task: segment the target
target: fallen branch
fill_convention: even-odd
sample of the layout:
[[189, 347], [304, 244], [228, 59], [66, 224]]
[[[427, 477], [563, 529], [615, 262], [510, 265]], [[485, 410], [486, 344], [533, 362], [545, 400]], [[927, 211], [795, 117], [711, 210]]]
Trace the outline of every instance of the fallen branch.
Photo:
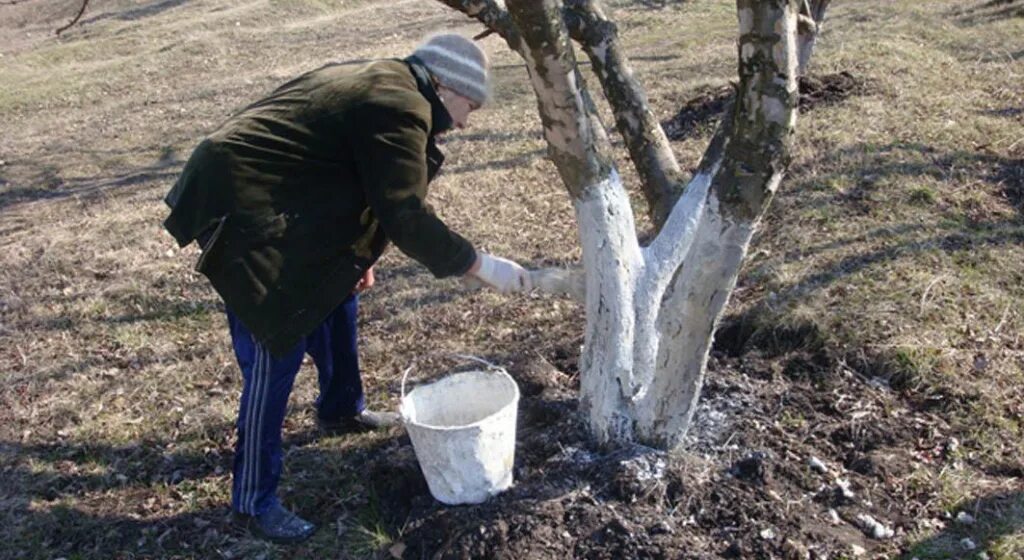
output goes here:
[[89, 0], [83, 0], [80, 8], [74, 19], [64, 26], [56, 30], [56, 35], [60, 35], [64, 31], [68, 29], [77, 23], [80, 19], [84, 13], [89, 2]]

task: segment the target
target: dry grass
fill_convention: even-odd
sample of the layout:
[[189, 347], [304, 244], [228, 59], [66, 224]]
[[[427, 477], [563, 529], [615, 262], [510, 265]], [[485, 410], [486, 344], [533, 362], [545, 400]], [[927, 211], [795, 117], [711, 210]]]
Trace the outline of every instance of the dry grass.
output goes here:
[[[301, 372], [286, 425], [288, 459], [282, 490], [285, 500], [328, 527], [296, 553], [251, 540], [225, 522], [238, 381], [217, 296], [191, 270], [193, 252], [178, 252], [161, 228], [163, 195], [194, 143], [225, 116], [293, 74], [333, 60], [403, 55], [429, 30], [449, 26], [473, 31], [464, 18], [428, 1], [129, 2], [95, 1], [82, 24], [56, 39], [51, 32], [72, 14], [65, 1], [38, 0], [0, 10], [0, 123], [0, 436], [0, 558], [368, 556], [401, 535], [401, 526], [382, 519], [360, 474], [366, 456], [393, 443], [393, 437], [317, 438], [308, 410], [316, 387], [311, 369]], [[765, 339], [812, 331], [807, 339], [867, 377], [885, 377], [904, 392], [907, 406], [924, 407], [952, 423], [962, 443], [959, 472], [921, 474], [948, 487], [948, 507], [980, 507], [977, 527], [917, 536], [919, 558], [957, 557], [960, 537], [971, 536], [996, 559], [1024, 555], [1020, 491], [1024, 355], [1024, 258], [1023, 19], [989, 16], [994, 8], [972, 11], [955, 1], [838, 2], [814, 62], [816, 72], [850, 71], [874, 85], [870, 93], [801, 117], [793, 169], [769, 214], [729, 313]], [[531, 264], [570, 262], [578, 257], [571, 209], [544, 154], [535, 108], [521, 64], [493, 37], [485, 42], [496, 66], [498, 103], [474, 116], [474, 128], [449, 139], [447, 173], [432, 190], [433, 203], [454, 228], [488, 250]], [[580, 336], [580, 309], [568, 302], [538, 297], [515, 299], [470, 290], [453, 281], [437, 281], [404, 257], [391, 252], [379, 267], [379, 286], [364, 299], [361, 346], [372, 403], [395, 406], [398, 373], [417, 357], [421, 377], [452, 367], [448, 352], [472, 353], [507, 362], [535, 353], [550, 357]], [[724, 84], [734, 76], [733, 16], [730, 2], [671, 2], [658, 10], [622, 0], [611, 3], [656, 111], [667, 118], [697, 89]], [[676, 144], [683, 166], [695, 166], [706, 138]]]

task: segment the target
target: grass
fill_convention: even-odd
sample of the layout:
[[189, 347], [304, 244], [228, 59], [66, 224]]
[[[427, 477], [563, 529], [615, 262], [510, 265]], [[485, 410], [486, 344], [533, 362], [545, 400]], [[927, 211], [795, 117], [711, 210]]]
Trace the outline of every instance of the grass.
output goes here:
[[[399, 2], [381, 19], [373, 2], [189, 2], [126, 20], [135, 4], [112, 2], [89, 6], [94, 19], [56, 39], [51, 32], [65, 17], [57, 0], [39, 0], [4, 19], [0, 72], [0, 247], [0, 425], [0, 558], [373, 557], [402, 539], [402, 520], [389, 520], [364, 477], [367, 458], [386, 449], [393, 438], [319, 438], [308, 409], [315, 395], [315, 373], [308, 366], [300, 373], [285, 431], [289, 445], [284, 500], [326, 527], [310, 544], [292, 550], [252, 540], [225, 519], [239, 383], [217, 297], [192, 270], [193, 250], [178, 251], [159, 225], [166, 212], [160, 200], [192, 146], [223, 117], [293, 74], [332, 60], [399, 55], [435, 26], [477, 30], [433, 2]], [[814, 72], [850, 71], [872, 84], [868, 94], [800, 116], [792, 168], [757, 238], [728, 313], [752, 335], [752, 348], [823, 353], [868, 378], [887, 378], [899, 392], [899, 405], [939, 417], [959, 441], [959, 471], [936, 472], [926, 465], [905, 481], [910, 493], [934, 514], [966, 508], [978, 513], [974, 527], [948, 523], [902, 537], [909, 558], [958, 558], [960, 538], [970, 537], [994, 559], [1024, 555], [1023, 503], [1018, 487], [1022, 457], [1024, 246], [1020, 76], [1024, 71], [1021, 18], [990, 18], [952, 1], [890, 2], [838, 1], [814, 59]], [[474, 116], [474, 128], [447, 141], [448, 172], [432, 190], [433, 203], [450, 224], [482, 247], [528, 264], [578, 260], [572, 211], [545, 153], [522, 64], [494, 37], [483, 42], [495, 61], [497, 103]], [[425, 377], [451, 366], [439, 356], [456, 351], [503, 360], [560, 347], [579, 335], [579, 307], [543, 298], [512, 298], [473, 291], [453, 281], [439, 281], [393, 252], [380, 265], [379, 286], [363, 303], [363, 358], [373, 405], [395, 406], [398, 374], [418, 357]], [[668, 118], [697, 90], [734, 79], [734, 15], [726, 2], [674, 2], [658, 10], [623, 1], [610, 3], [657, 114]], [[684, 169], [696, 164], [707, 138], [694, 138], [674, 145]], [[807, 420], [794, 413], [783, 420], [792, 429], [804, 428]], [[627, 184], [636, 185], [632, 171], [621, 165]]]

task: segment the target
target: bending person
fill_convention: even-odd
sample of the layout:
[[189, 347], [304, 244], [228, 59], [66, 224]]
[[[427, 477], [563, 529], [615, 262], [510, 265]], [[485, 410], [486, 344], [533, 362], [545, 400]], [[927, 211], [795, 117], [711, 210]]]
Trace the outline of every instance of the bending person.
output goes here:
[[486, 56], [472, 41], [452, 33], [430, 37], [405, 60], [378, 60], [358, 66], [331, 64], [297, 77], [226, 121], [198, 145], [166, 200], [172, 210], [164, 225], [182, 247], [196, 241], [202, 250], [196, 269], [206, 276], [225, 302], [233, 347], [244, 379], [237, 426], [238, 436], [233, 472], [232, 508], [258, 536], [279, 542], [297, 542], [309, 537], [316, 527], [285, 509], [275, 495], [282, 467], [281, 429], [294, 379], [305, 354], [311, 355], [319, 372], [318, 420], [326, 428], [380, 428], [398, 423], [397, 414], [372, 411], [365, 406], [356, 341], [358, 292], [373, 285], [373, 267], [390, 242], [439, 277], [468, 276], [503, 292], [530, 290], [530, 275], [517, 263], [482, 253], [438, 219], [425, 202], [428, 186], [444, 161], [434, 139], [452, 128], [466, 127], [470, 114], [487, 101], [489, 68]]

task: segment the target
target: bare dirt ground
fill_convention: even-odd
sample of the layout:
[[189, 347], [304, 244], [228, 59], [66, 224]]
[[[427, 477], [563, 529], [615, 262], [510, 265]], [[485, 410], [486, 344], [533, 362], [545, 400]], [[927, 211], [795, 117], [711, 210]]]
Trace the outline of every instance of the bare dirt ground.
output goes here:
[[[296, 74], [331, 61], [406, 55], [429, 30], [480, 31], [461, 16], [427, 0], [92, 1], [80, 25], [55, 38], [78, 6], [58, 0], [29, 0], [0, 11], [0, 558], [921, 558], [1024, 558], [1024, 340], [1024, 92], [1024, 19], [1016, 1], [837, 1], [817, 51], [798, 130], [793, 165], [754, 245], [716, 341], [700, 412], [688, 446], [675, 452], [595, 449], [575, 416], [582, 309], [556, 297], [503, 297], [430, 277], [423, 268], [393, 251], [379, 266], [378, 286], [363, 299], [361, 333], [365, 374], [374, 406], [396, 407], [400, 372], [416, 360], [416, 382], [462, 367], [452, 353], [474, 354], [505, 365], [523, 389], [513, 489], [481, 506], [448, 508], [432, 500], [403, 433], [321, 437], [310, 413], [316, 378], [310, 366], [300, 374], [285, 427], [286, 469], [281, 490], [285, 503], [322, 526], [311, 542], [293, 548], [263, 544], [232, 525], [227, 512], [234, 420], [240, 386], [219, 299], [192, 269], [194, 251], [179, 251], [161, 228], [163, 197], [192, 147], [224, 117]], [[446, 173], [432, 186], [431, 201], [448, 223], [480, 246], [532, 266], [569, 263], [579, 258], [571, 209], [545, 152], [525, 69], [494, 36], [483, 41], [495, 64], [496, 103], [474, 115], [472, 128], [448, 138]], [[696, 165], [735, 67], [735, 5], [729, 1], [637, 2], [609, 1], [629, 52], [684, 166]], [[637, 185], [622, 159], [627, 184]]]

